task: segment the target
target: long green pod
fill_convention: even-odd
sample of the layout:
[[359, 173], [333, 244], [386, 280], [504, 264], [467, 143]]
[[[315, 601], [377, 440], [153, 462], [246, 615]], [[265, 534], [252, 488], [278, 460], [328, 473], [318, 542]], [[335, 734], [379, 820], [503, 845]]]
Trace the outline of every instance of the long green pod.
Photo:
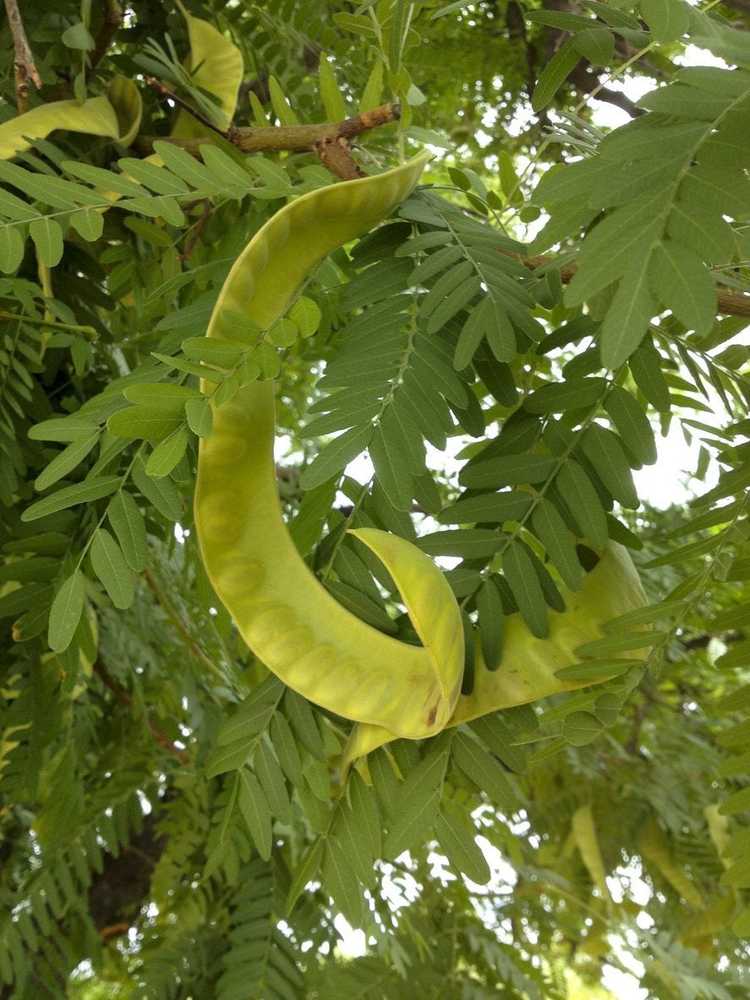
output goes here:
[[[602, 626], [610, 620], [647, 604], [637, 571], [627, 549], [611, 541], [598, 563], [586, 576], [579, 591], [562, 590], [566, 606], [565, 612], [550, 612], [550, 628], [548, 637], [542, 639], [533, 635], [518, 613], [505, 618], [502, 659], [496, 671], [487, 670], [478, 641], [476, 647], [472, 693], [460, 696], [448, 726], [454, 726], [495, 711], [533, 702], [594, 683], [590, 680], [564, 680], [556, 676], [557, 672], [581, 661], [575, 650], [581, 645], [602, 637]], [[351, 762], [395, 738], [395, 733], [371, 726], [356, 726], [344, 752], [342, 766], [344, 771]], [[628, 655], [639, 657], [638, 651]]]
[[[354, 533], [384, 562], [398, 586], [424, 646], [409, 645], [378, 632], [341, 607], [314, 576], [296, 551], [282, 517], [274, 469], [274, 384], [260, 381], [241, 390], [229, 401], [214, 408], [214, 432], [201, 442], [195, 500], [195, 518], [204, 564], [219, 598], [230, 612], [249, 647], [282, 680], [310, 700], [354, 721], [379, 725], [402, 737], [419, 738], [441, 731], [451, 717], [460, 689], [464, 655], [460, 611], [444, 576], [426, 555], [403, 539], [370, 528]], [[209, 337], [238, 339], [239, 320], [245, 319], [265, 330], [283, 314], [311, 269], [335, 248], [374, 228], [412, 191], [429, 157], [422, 155], [401, 166], [381, 174], [316, 190], [285, 206], [258, 231], [233, 266], [214, 309], [207, 332]]]

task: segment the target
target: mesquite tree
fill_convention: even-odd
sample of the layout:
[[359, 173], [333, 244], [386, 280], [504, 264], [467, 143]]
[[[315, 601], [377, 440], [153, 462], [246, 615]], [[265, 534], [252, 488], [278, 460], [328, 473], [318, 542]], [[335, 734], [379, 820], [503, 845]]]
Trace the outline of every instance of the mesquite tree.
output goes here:
[[[0, 690], [0, 996], [11, 998], [386, 998], [745, 997], [749, 991], [750, 655], [750, 349], [747, 345], [750, 196], [750, 11], [745, 0], [502, 0], [244, 3], [5, 0], [0, 113], [0, 616], [4, 624]], [[662, 491], [673, 504], [655, 509], [643, 469], [665, 467], [677, 441], [690, 468]]]

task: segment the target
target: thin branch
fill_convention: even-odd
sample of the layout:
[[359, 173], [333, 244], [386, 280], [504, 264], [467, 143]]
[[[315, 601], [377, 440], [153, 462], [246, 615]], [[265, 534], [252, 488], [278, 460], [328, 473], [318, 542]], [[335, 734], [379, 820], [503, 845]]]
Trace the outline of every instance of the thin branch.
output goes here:
[[105, 14], [95, 40], [95, 45], [89, 60], [89, 65], [92, 70], [97, 66], [108, 50], [114, 36], [123, 23], [123, 12], [118, 0], [107, 0]]
[[346, 139], [339, 137], [337, 138], [328, 138], [321, 140], [315, 144], [315, 150], [324, 166], [333, 174], [343, 180], [353, 180], [365, 175], [353, 159], [349, 145]]
[[638, 107], [626, 94], [601, 85], [596, 73], [589, 72], [590, 64], [586, 59], [578, 64], [570, 75], [569, 79], [580, 92], [592, 95], [594, 99], [608, 103], [619, 108], [632, 117], [638, 117], [644, 113], [644, 109]]
[[[101, 661], [97, 660], [94, 664], [93, 669], [102, 682], [113, 694], [119, 703], [128, 706], [132, 705], [132, 695], [110, 675]], [[183, 764], [189, 761], [188, 754], [176, 747], [171, 739], [154, 723], [146, 716], [146, 722], [151, 733], [157, 743], [172, 754]]]
[[[750, 316], [750, 295], [746, 295], [741, 292], [735, 292], [725, 288], [718, 288], [717, 293], [717, 309], [720, 313], [739, 316]], [[547, 255], [522, 258], [522, 263], [532, 271], [555, 263], [555, 258]], [[575, 262], [565, 263], [560, 269], [560, 276], [563, 283], [569, 283], [578, 269]]]
[[231, 127], [228, 133], [224, 131], [214, 124], [211, 120], [195, 109], [192, 105], [153, 76], [145, 76], [145, 82], [163, 98], [173, 103], [183, 109], [199, 122], [207, 128], [232, 142], [232, 131]]
[[25, 113], [28, 108], [29, 81], [33, 82], [37, 89], [41, 89], [42, 81], [35, 64], [32, 52], [26, 35], [17, 0], [5, 0], [5, 5], [14, 46], [14, 60], [17, 110], [19, 114]]
[[223, 680], [223, 675], [217, 666], [197, 643], [176, 610], [160, 587], [151, 571], [147, 568], [144, 572], [144, 577], [149, 587], [168, 618], [180, 634], [184, 641], [186, 646], [193, 656], [209, 669], [214, 676]]
[[[386, 104], [337, 123], [329, 123], [283, 126], [243, 127], [233, 128], [223, 136], [243, 153], [267, 151], [313, 151], [318, 144], [342, 139], [349, 141], [366, 131], [399, 120], [401, 107], [397, 104]], [[206, 144], [207, 138], [189, 139], [176, 139], [169, 137], [157, 137], [179, 146], [194, 155], [198, 155], [200, 145]], [[154, 137], [140, 137], [139, 146], [151, 153]]]

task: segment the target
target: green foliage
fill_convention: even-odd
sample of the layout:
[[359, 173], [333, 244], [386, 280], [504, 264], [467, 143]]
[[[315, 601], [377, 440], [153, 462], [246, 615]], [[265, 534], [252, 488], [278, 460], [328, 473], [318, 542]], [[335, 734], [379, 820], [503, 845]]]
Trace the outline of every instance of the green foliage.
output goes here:
[[[64, 102], [69, 117], [19, 135], [16, 157], [0, 160], [0, 610], [5, 625], [0, 683], [0, 997], [152, 998], [443, 997], [555, 1000], [604, 987], [608, 966], [642, 969], [639, 985], [657, 1000], [748, 995], [750, 555], [750, 353], [746, 341], [750, 142], [750, 52], [740, 4], [589, 1], [577, 5], [385, 0], [333, 10], [322, 1], [190, 6], [189, 12], [135, 0], [112, 36], [119, 4], [19, 3], [43, 87], [28, 94], [29, 111]], [[520, 613], [540, 643], [610, 539], [631, 548], [651, 603], [610, 622], [554, 676], [579, 690], [487, 715], [426, 741], [395, 740], [346, 773], [340, 765], [352, 727], [286, 688], [249, 654], [207, 580], [194, 534], [192, 499], [197, 450], [212, 431], [212, 410], [254, 380], [278, 380], [279, 492], [295, 545], [334, 597], [370, 625], [407, 643], [418, 641], [391, 577], [347, 529], [378, 526], [413, 541], [441, 563], [464, 613], [469, 693], [475, 647], [490, 669], [504, 670], [503, 636]], [[355, 159], [369, 173], [428, 142], [438, 152], [421, 187], [385, 225], [325, 260], [285, 315], [268, 330], [231, 316], [233, 340], [207, 342], [204, 328], [232, 264], [252, 234], [284, 203], [332, 180], [312, 151], [241, 153], [206, 124], [226, 128], [242, 60], [243, 81], [232, 124], [298, 127], [399, 100], [401, 121], [359, 136]], [[681, 434], [694, 458], [686, 505], [649, 507], [643, 467], [659, 472], [673, 433]], [[614, 96], [633, 120], [607, 131], [592, 121], [591, 86], [612, 102], [611, 78], [656, 78], [637, 108]], [[3, 26], [0, 119], [17, 127], [12, 36]], [[367, 954], [352, 958], [342, 948], [341, 915], [363, 933]], [[724, 60], [727, 66], [680, 64], [687, 43]], [[118, 119], [72, 132], [92, 102]], [[185, 106], [171, 107], [139, 74], [156, 74]], [[216, 58], [235, 69], [212, 84]]]

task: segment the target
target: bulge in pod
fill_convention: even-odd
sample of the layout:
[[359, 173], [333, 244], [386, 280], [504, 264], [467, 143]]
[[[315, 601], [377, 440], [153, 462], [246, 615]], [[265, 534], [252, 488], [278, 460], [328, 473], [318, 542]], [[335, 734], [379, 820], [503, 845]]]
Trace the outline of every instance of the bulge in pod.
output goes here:
[[[282, 681], [310, 700], [348, 719], [384, 727], [399, 737], [420, 738], [439, 732], [449, 722], [459, 695], [464, 662], [463, 632], [457, 602], [441, 571], [424, 553], [402, 538], [371, 528], [352, 532], [382, 560], [397, 586], [423, 646], [409, 645], [375, 630], [342, 607], [324, 588], [298, 554], [283, 520], [278, 494], [273, 451], [275, 428], [273, 382], [255, 382], [238, 391], [232, 399], [214, 408], [214, 431], [200, 443], [194, 517], [204, 566], [218, 596], [230, 613], [249, 647]], [[208, 337], [242, 340], [243, 319], [264, 330], [285, 313], [309, 273], [329, 252], [377, 226], [413, 189], [429, 157], [423, 154], [388, 172], [315, 190], [286, 205], [259, 229], [235, 263], [216, 302], [207, 331]]]
[[[549, 616], [550, 626], [548, 638], [538, 638], [531, 633], [519, 613], [505, 617], [501, 663], [495, 671], [487, 670], [477, 639], [472, 692], [460, 696], [447, 726], [455, 726], [492, 712], [534, 702], [546, 697], [593, 684], [591, 680], [564, 680], [556, 677], [556, 672], [581, 661], [575, 651], [579, 646], [603, 637], [602, 626], [612, 619], [644, 606], [647, 602], [638, 574], [627, 549], [611, 541], [594, 568], [587, 574], [578, 592], [560, 588], [567, 608], [564, 612], [550, 611]], [[395, 738], [394, 733], [368, 726], [357, 726], [352, 732], [341, 762], [342, 774], [353, 761]], [[642, 652], [636, 651], [627, 655], [638, 659]], [[648, 643], [645, 637], [643, 655], [645, 659]]]

